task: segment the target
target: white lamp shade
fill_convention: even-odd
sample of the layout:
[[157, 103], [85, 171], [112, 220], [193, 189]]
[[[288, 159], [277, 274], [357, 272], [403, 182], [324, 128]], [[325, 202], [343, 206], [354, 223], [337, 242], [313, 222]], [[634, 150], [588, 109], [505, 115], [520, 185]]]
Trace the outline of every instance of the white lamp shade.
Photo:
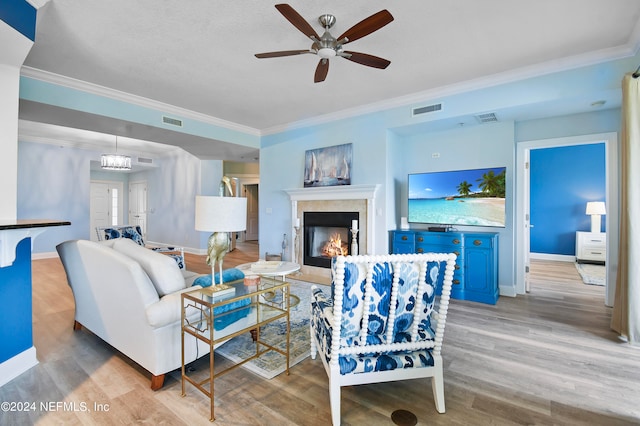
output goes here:
[[605, 203], [603, 202], [587, 202], [586, 211], [586, 215], [606, 215], [606, 210]]
[[196, 196], [195, 217], [195, 227], [197, 231], [218, 232], [235, 232], [245, 230], [246, 226], [247, 198], [241, 197]]

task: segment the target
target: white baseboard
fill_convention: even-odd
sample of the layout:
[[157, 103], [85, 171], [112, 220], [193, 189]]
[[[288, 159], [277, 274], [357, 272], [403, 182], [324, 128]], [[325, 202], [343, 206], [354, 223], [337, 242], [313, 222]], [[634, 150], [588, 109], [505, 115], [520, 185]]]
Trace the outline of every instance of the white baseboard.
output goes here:
[[533, 259], [542, 260], [557, 261], [575, 263], [576, 259], [575, 255], [560, 255], [556, 254], [536, 253], [530, 253], [530, 258]]
[[515, 288], [516, 287], [511, 286], [505, 287], [507, 286], [501, 286], [503, 287], [499, 287], [499, 295], [502, 296], [512, 297], [516, 297], [517, 295]]
[[32, 347], [9, 359], [0, 364], [0, 387], [4, 385], [31, 368], [37, 365], [38, 361], [36, 355], [36, 349], [33, 345]]
[[43, 253], [32, 253], [31, 257], [33, 261], [34, 260], [43, 259], [55, 258], [59, 257], [57, 252], [45, 252]]

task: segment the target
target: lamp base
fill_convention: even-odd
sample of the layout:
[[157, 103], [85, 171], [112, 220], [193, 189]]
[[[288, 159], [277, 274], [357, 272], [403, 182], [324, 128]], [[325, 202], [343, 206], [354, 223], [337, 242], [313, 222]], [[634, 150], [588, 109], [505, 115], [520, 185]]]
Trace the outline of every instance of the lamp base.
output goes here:
[[215, 264], [218, 263], [219, 267], [219, 280], [221, 285], [223, 280], [222, 275], [222, 269], [223, 259], [230, 247], [229, 236], [228, 232], [215, 232], [208, 238], [208, 254], [205, 262], [212, 267], [212, 285], [215, 285]]
[[601, 215], [596, 214], [592, 214], [594, 215], [591, 215], [591, 233], [601, 233]]

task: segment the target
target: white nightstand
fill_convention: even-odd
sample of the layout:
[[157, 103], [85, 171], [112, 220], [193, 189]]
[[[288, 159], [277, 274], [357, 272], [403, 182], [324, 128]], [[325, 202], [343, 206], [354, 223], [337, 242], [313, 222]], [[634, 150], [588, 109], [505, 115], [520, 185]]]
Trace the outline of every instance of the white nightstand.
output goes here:
[[578, 231], [576, 234], [576, 258], [578, 262], [593, 262], [604, 263], [606, 260], [606, 233], [600, 233], [584, 232]]

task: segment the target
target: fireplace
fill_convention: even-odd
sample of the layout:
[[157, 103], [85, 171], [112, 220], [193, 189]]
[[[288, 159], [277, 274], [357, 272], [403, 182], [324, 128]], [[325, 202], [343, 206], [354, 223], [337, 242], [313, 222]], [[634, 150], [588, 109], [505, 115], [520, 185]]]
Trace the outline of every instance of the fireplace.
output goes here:
[[350, 254], [352, 235], [351, 229], [353, 221], [359, 220], [359, 212], [304, 212], [303, 218], [303, 240], [304, 244], [303, 251], [303, 264], [306, 265], [326, 268], [330, 268], [331, 258], [340, 255], [346, 255]]
[[[342, 212], [357, 215], [350, 219], [346, 219], [338, 226], [344, 229], [349, 249], [351, 248], [351, 238], [350, 229], [352, 220], [358, 219], [358, 232], [357, 236], [358, 248], [358, 254], [369, 254], [376, 253], [374, 235], [376, 211], [376, 195], [379, 185], [347, 185], [327, 187], [299, 188], [286, 190], [291, 200], [291, 233], [290, 246], [292, 250], [290, 258], [297, 263], [301, 264], [301, 273], [303, 274], [330, 280], [330, 258], [322, 260], [323, 266], [313, 266], [305, 263], [305, 246], [306, 232], [303, 225], [307, 224], [305, 217], [305, 213], [325, 213]], [[295, 225], [299, 219], [302, 226], [299, 230], [297, 239]], [[341, 239], [345, 238], [341, 233]]]

